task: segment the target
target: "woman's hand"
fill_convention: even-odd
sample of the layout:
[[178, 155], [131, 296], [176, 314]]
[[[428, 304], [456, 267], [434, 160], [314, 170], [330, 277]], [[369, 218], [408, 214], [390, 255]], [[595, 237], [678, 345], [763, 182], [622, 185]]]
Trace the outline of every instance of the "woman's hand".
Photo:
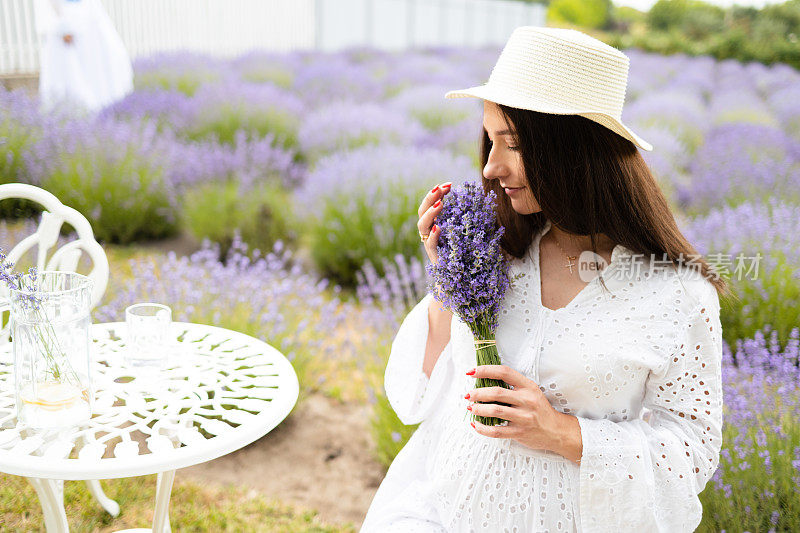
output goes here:
[[427, 254], [432, 263], [436, 263], [438, 260], [437, 250], [438, 240], [440, 233], [440, 228], [434, 224], [435, 219], [441, 212], [443, 208], [442, 197], [450, 191], [452, 183], [448, 182], [434, 187], [424, 198], [418, 210], [418, 230], [421, 236], [429, 236], [424, 242], [424, 246]]
[[467, 407], [473, 414], [488, 417], [497, 417], [509, 421], [505, 426], [488, 426], [476, 421], [471, 424], [479, 434], [496, 438], [510, 438], [530, 448], [554, 451], [572, 460], [580, 459], [580, 430], [575, 417], [560, 412], [553, 408], [536, 383], [517, 371], [505, 365], [482, 365], [467, 373], [473, 378], [493, 378], [501, 380], [512, 386], [513, 390], [497, 387], [474, 388], [464, 397], [472, 402], [502, 402], [509, 406], [490, 404], [472, 403]]

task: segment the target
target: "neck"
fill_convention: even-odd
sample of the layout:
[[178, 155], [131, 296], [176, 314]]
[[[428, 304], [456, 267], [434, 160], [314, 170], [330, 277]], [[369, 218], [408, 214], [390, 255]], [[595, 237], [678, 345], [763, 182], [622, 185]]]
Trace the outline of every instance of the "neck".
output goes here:
[[[548, 232], [560, 245], [569, 255], [578, 254], [583, 251], [592, 249], [591, 239], [589, 235], [579, 235], [567, 232], [552, 224]], [[607, 252], [614, 249], [615, 243], [607, 236], [601, 233], [596, 235], [596, 239], [599, 252]]]

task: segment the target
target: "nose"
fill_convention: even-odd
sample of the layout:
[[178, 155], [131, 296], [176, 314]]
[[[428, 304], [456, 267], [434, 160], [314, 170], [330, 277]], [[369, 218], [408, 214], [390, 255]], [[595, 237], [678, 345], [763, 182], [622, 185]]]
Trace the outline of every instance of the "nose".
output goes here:
[[486, 164], [483, 169], [483, 177], [490, 180], [493, 179], [499, 179], [505, 177], [509, 174], [509, 167], [501, 158], [497, 156], [493, 146], [489, 154]]

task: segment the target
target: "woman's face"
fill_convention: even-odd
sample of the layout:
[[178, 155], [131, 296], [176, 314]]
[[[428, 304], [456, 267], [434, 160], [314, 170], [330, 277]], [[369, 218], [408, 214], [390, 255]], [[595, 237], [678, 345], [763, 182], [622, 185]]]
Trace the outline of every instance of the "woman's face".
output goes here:
[[495, 103], [484, 100], [483, 126], [491, 141], [491, 148], [486, 165], [483, 170], [483, 176], [487, 179], [498, 179], [506, 194], [510, 198], [513, 209], [520, 214], [529, 214], [542, 211], [531, 191], [524, 173], [521, 153], [516, 146], [499, 107]]

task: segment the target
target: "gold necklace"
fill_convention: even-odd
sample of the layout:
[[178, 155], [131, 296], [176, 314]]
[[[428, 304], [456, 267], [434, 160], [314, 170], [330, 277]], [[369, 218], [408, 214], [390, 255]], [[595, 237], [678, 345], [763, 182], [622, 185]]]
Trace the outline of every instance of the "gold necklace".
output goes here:
[[573, 274], [573, 267], [576, 263], [572, 262], [578, 259], [578, 256], [569, 256], [560, 244], [555, 234], [553, 236], [554, 240], [566, 257], [567, 261], [564, 267], [569, 268], [570, 273]]

